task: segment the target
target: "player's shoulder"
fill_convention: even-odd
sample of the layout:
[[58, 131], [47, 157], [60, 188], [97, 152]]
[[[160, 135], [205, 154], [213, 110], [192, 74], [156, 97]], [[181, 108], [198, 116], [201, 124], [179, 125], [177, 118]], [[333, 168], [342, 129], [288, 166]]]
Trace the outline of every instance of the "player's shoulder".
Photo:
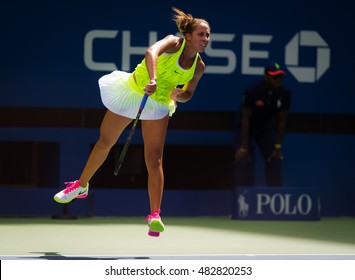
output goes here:
[[182, 44], [183, 38], [180, 37], [173, 34], [169, 34], [165, 36], [162, 40], [169, 42], [171, 44], [173, 44], [177, 46], [181, 46]]

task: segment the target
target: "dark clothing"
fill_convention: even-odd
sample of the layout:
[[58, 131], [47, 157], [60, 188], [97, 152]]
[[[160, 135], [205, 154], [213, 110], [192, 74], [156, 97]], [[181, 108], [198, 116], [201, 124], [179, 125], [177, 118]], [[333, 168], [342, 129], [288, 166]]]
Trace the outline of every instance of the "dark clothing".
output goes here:
[[250, 132], [253, 134], [257, 134], [257, 133], [266, 129], [274, 129], [276, 113], [281, 110], [288, 111], [290, 107], [291, 97], [291, 92], [282, 86], [277, 89], [270, 91], [267, 90], [266, 84], [264, 80], [254, 83], [246, 89], [243, 95], [242, 100], [242, 106], [252, 109], [252, 114], [250, 122]]
[[[253, 159], [255, 154], [255, 145], [258, 147], [264, 160], [265, 185], [270, 186], [282, 186], [282, 180], [281, 160], [274, 158], [270, 161], [267, 161], [274, 149], [277, 115], [278, 111], [289, 111], [291, 100], [291, 92], [283, 86], [270, 91], [266, 85], [264, 80], [257, 82], [246, 88], [242, 98], [242, 107], [247, 108], [251, 110], [251, 115], [249, 125], [249, 145], [248, 149], [250, 156], [242, 159], [235, 165], [235, 182], [236, 186], [250, 186], [254, 185], [254, 163]], [[237, 118], [236, 129], [236, 148], [241, 147], [241, 136], [240, 132], [242, 116], [241, 111]]]
[[[254, 140], [249, 146], [249, 152], [251, 158], [247, 157], [235, 164], [235, 179], [234, 177], [235, 186], [253, 186], [255, 182], [254, 181], [255, 176], [254, 171], [254, 161], [256, 152], [255, 148], [258, 147], [264, 161], [264, 168], [265, 186], [282, 186], [282, 171], [281, 160], [275, 158], [270, 161], [266, 161], [272, 152], [274, 143], [274, 135], [273, 131], [267, 129], [258, 134], [251, 136], [250, 140]], [[240, 147], [240, 133], [241, 132], [237, 131], [237, 140], [236, 144]]]

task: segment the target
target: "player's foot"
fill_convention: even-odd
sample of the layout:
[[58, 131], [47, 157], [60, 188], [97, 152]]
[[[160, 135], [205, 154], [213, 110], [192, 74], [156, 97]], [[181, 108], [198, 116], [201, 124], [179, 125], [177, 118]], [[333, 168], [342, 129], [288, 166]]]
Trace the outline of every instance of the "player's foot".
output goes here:
[[149, 229], [148, 231], [148, 235], [152, 237], [159, 237], [160, 236], [160, 232], [156, 232]]
[[72, 201], [73, 199], [77, 198], [81, 199], [87, 197], [89, 189], [89, 182], [85, 187], [81, 187], [80, 184], [79, 180], [77, 180], [73, 182], [65, 182], [66, 186], [67, 185], [65, 189], [59, 192], [54, 196], [54, 200], [59, 203], [68, 203]]
[[153, 237], [159, 237], [160, 233], [164, 231], [165, 227], [162, 221], [161, 220], [160, 213], [160, 209], [156, 209], [158, 210], [153, 211], [153, 213], [147, 216], [146, 219], [147, 222], [149, 227], [148, 235], [152, 236]]

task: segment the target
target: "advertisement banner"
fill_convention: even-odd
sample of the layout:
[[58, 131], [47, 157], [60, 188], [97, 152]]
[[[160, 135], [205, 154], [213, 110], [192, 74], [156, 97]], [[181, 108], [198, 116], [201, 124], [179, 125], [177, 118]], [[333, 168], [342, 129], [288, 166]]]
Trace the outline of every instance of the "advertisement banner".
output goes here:
[[102, 108], [97, 81], [100, 77], [117, 69], [131, 73], [142, 59], [148, 46], [170, 34], [179, 34], [172, 19], [172, 6], [176, 6], [187, 13], [207, 19], [211, 25], [211, 40], [205, 52], [201, 54], [206, 65], [205, 73], [192, 100], [180, 106], [178, 110], [207, 111], [237, 111], [240, 106], [242, 93], [248, 84], [262, 77], [264, 65], [272, 60], [278, 61], [287, 72], [283, 82], [293, 93], [291, 111], [301, 113], [352, 113], [355, 96], [351, 91], [354, 68], [350, 61], [354, 61], [353, 10], [348, 2], [327, 5], [322, 1], [288, 1], [286, 5], [269, 5], [261, 0], [210, 3], [190, 1], [155, 1], [153, 7], [151, 3], [141, 0], [123, 3], [111, 1], [107, 6], [100, 1], [37, 1], [37, 7], [30, 2], [14, 0], [3, 6], [0, 22], [3, 29], [0, 50], [2, 55], [0, 71], [2, 81], [0, 85], [0, 107]]
[[310, 187], [308, 188], [286, 188], [264, 187], [235, 187], [235, 191], [233, 197], [233, 208], [232, 219], [257, 220], [320, 220], [320, 200], [318, 190], [319, 189]]

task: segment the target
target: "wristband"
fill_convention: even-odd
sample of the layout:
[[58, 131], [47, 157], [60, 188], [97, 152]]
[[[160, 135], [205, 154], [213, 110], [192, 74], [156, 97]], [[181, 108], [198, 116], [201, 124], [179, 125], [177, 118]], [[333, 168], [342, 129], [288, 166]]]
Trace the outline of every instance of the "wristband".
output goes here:
[[274, 147], [277, 149], [281, 149], [282, 145], [280, 144], [274, 144]]

